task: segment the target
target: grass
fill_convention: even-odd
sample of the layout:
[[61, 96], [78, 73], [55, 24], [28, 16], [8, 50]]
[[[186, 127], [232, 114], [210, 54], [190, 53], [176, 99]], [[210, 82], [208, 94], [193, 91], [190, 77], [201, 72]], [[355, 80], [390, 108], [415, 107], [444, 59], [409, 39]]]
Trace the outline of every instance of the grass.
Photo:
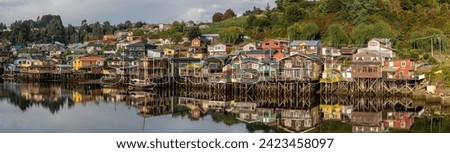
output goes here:
[[416, 118], [413, 127], [411, 128], [411, 132], [414, 133], [450, 133], [450, 116], [445, 116], [442, 120], [439, 118], [434, 118], [433, 121], [429, 118], [425, 117]]
[[223, 21], [210, 24], [209, 27], [203, 30], [202, 29], [202, 33], [219, 33], [220, 30], [224, 28], [235, 26], [244, 28], [244, 27], [246, 23], [247, 16], [240, 16], [242, 17], [237, 17], [228, 19]]
[[352, 133], [352, 125], [335, 120], [327, 120], [320, 123], [322, 124], [318, 126], [314, 129], [308, 132], [309, 133]]

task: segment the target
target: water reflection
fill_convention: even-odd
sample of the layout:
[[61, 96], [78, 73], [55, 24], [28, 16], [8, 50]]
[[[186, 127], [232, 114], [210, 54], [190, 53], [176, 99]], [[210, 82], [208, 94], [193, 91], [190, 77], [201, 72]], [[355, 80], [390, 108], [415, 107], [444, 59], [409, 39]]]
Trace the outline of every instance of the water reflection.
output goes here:
[[[138, 92], [128, 92], [124, 90], [111, 88], [101, 88], [97, 86], [82, 86], [54, 84], [18, 84], [5, 82], [0, 90], [0, 104], [6, 103], [23, 112], [9, 119], [1, 116], [0, 131], [7, 132], [374, 132], [450, 132], [450, 119], [445, 116], [450, 107], [435, 103], [414, 101], [408, 97], [370, 97], [319, 95], [314, 96], [280, 97], [258, 95], [258, 97], [250, 95], [229, 96], [223, 95], [209, 96], [213, 97], [230, 97], [226, 100], [208, 99], [195, 97], [171, 95], [162, 91], [158, 93]], [[36, 119], [35, 116], [44, 112], [38, 113], [36, 109], [49, 111], [51, 115]], [[0, 107], [0, 112], [4, 117], [13, 110], [6, 107]], [[28, 127], [30, 118], [36, 121], [35, 127]], [[51, 127], [46, 124], [56, 123], [60, 125]], [[12, 125], [21, 128], [15, 130]]]

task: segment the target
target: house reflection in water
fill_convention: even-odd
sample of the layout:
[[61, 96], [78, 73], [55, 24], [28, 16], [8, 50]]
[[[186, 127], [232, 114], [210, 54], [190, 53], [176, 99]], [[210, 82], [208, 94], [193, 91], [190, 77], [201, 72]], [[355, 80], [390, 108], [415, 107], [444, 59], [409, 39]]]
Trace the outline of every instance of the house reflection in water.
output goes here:
[[182, 105], [186, 106], [189, 110], [190, 118], [196, 120], [198, 120], [209, 111], [210, 108], [208, 107], [210, 106], [209, 101], [192, 98], [184, 97], [179, 97], [179, 101], [178, 105]]
[[351, 115], [352, 131], [354, 133], [380, 133], [385, 132], [385, 128], [383, 123], [382, 120], [382, 112], [359, 112], [353, 111]]
[[257, 118], [260, 121], [266, 125], [270, 126], [274, 126], [277, 125], [277, 115], [274, 108], [256, 108]]
[[320, 119], [319, 110], [319, 106], [317, 106], [312, 108], [306, 109], [282, 109], [281, 112], [281, 126], [285, 127], [288, 131], [299, 132], [304, 131], [310, 129], [314, 127], [319, 123]]
[[168, 97], [151, 97], [151, 100], [150, 98], [144, 99], [146, 98], [142, 98], [142, 101], [140, 101], [136, 104], [139, 104], [136, 106], [138, 109], [138, 115], [139, 115], [145, 118], [148, 117], [152, 116], [156, 116], [166, 114], [171, 114], [169, 113], [173, 112], [173, 107], [172, 100]]
[[321, 104], [320, 107], [321, 111], [323, 114], [323, 120], [340, 120], [343, 122], [345, 122], [351, 118], [351, 113], [353, 109], [353, 106], [336, 103], [337, 104], [330, 105], [332, 104]]
[[257, 122], [258, 121], [256, 109], [257, 104], [256, 103], [248, 102], [235, 102], [234, 105], [233, 110], [230, 111], [238, 114], [237, 119], [249, 123]]

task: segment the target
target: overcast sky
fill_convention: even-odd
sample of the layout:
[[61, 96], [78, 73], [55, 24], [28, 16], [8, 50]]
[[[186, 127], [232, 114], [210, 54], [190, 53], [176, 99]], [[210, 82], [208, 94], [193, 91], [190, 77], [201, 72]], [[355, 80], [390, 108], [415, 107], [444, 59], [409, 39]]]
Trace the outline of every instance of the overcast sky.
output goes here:
[[171, 23], [175, 20], [194, 21], [211, 21], [212, 14], [216, 12], [223, 12], [227, 9], [230, 8], [240, 15], [247, 10], [251, 9], [255, 6], [261, 8], [265, 8], [268, 2], [272, 8], [275, 0], [0, 0], [0, 21], [8, 25], [17, 20], [25, 20], [29, 19], [36, 20], [37, 16], [41, 16], [46, 14], [61, 15], [64, 24], [80, 25], [81, 21], [85, 19], [90, 23], [97, 21], [109, 21], [113, 24], [117, 24], [129, 20], [133, 22], [140, 21], [151, 23]]

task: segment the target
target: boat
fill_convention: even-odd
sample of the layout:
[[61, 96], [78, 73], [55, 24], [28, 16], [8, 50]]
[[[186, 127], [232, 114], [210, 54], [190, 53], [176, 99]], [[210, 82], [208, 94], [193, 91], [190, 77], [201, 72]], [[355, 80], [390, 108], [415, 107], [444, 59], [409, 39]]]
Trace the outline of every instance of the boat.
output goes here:
[[100, 84], [104, 87], [112, 87], [117, 86], [123, 82], [122, 79], [123, 81], [122, 77], [112, 76], [103, 76], [100, 80]]
[[149, 97], [151, 94], [149, 92], [139, 91], [130, 91], [127, 93], [131, 96], [129, 97], [136, 98], [140, 98]]
[[[144, 77], [142, 78], [137, 77], [139, 78], [130, 79], [130, 81], [128, 89], [131, 90], [140, 90], [149, 91], [153, 91], [155, 84], [152, 83], [148, 77], [147, 67], [147, 63], [145, 63], [143, 68], [144, 70]], [[140, 76], [139, 73], [135, 76]], [[146, 58], [145, 60], [147, 60]]]
[[129, 82], [128, 90], [138, 90], [151, 91], [155, 90], [152, 88], [154, 88], [154, 84], [149, 81], [150, 80], [136, 79], [130, 79], [130, 84]]

